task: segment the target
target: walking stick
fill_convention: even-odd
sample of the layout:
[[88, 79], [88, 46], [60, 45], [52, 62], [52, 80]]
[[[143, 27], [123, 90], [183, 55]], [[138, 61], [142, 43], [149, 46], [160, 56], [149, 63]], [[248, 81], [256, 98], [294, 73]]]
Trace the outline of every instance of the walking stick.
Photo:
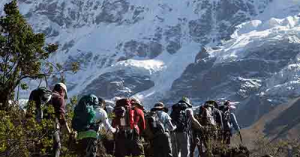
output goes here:
[[239, 130], [239, 134], [242, 145], [243, 143], [243, 139], [240, 131]]

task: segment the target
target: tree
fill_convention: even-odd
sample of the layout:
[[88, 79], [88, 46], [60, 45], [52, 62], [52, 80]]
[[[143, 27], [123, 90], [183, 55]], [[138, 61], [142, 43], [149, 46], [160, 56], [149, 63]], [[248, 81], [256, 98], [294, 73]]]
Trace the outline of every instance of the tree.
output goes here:
[[35, 33], [31, 27], [26, 21], [24, 17], [19, 12], [16, 0], [13, 1], [5, 5], [4, 8], [5, 15], [0, 17], [0, 109], [5, 109], [8, 105], [8, 101], [14, 97], [14, 89], [20, 84], [22, 80], [27, 79], [37, 79], [42, 78], [46, 75], [41, 70], [44, 64], [43, 63], [49, 56], [49, 55], [57, 50], [58, 46], [54, 44], [50, 44], [45, 47], [45, 35], [41, 33]]

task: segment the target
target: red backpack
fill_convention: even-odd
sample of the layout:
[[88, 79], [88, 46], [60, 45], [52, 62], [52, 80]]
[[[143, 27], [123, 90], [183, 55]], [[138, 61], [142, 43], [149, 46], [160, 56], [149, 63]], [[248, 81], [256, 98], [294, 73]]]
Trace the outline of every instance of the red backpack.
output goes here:
[[115, 121], [118, 121], [117, 124], [121, 128], [130, 127], [130, 129], [133, 129], [134, 127], [134, 121], [135, 113], [134, 109], [133, 109], [129, 99], [124, 98], [117, 101], [113, 111], [115, 115]]

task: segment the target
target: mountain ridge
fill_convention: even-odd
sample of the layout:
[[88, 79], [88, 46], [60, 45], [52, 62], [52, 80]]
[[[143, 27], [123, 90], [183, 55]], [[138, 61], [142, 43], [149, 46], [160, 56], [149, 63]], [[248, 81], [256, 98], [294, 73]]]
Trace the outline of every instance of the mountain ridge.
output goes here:
[[[248, 0], [210, 0], [196, 1], [192, 0], [182, 1], [151, 1], [143, 2], [136, 0], [101, 0], [91, 1], [73, 0], [69, 1], [57, 0], [44, 1], [40, 0], [34, 2], [27, 0], [19, 0], [19, 4], [21, 12], [36, 31], [46, 33], [47, 42], [59, 43], [60, 47], [59, 52], [51, 57], [50, 61], [58, 62], [68, 67], [68, 62], [77, 61], [81, 63], [79, 73], [66, 75], [67, 83], [71, 95], [80, 95], [88, 93], [93, 93], [110, 100], [120, 96], [137, 97], [143, 101], [146, 108], [150, 108], [154, 102], [161, 101], [171, 105], [183, 96], [189, 96], [196, 106], [209, 99], [215, 99], [221, 101], [229, 99], [238, 104], [237, 114], [243, 126], [249, 126], [276, 106], [296, 97], [300, 94], [299, 71], [299, 47], [300, 39], [299, 20], [300, 2], [293, 0]], [[36, 82], [30, 81], [31, 87], [20, 97], [27, 98], [29, 91], [36, 87]], [[10, 0], [0, 1], [0, 11], [4, 4]]]

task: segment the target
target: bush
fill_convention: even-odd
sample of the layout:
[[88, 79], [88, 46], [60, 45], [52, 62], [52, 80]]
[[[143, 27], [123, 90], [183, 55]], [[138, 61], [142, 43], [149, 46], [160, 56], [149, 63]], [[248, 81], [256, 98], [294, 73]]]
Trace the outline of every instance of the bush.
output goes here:
[[[13, 105], [7, 110], [0, 110], [0, 117], [2, 117], [0, 120], [0, 156], [8, 156], [6, 157], [15, 156], [22, 157], [41, 156], [45, 156], [49, 155], [52, 151], [52, 147], [53, 143], [52, 135], [54, 130], [54, 125], [53, 121], [54, 115], [53, 116], [54, 110], [52, 106], [47, 107], [46, 110], [45, 116], [49, 118], [43, 119], [41, 123], [37, 123], [35, 119], [34, 112], [34, 107], [29, 107], [30, 105], [27, 106], [27, 113], [17, 105]], [[64, 136], [62, 140], [62, 146], [63, 144], [62, 152], [62, 156], [71, 156], [75, 153], [66, 148], [69, 146], [69, 138]]]

